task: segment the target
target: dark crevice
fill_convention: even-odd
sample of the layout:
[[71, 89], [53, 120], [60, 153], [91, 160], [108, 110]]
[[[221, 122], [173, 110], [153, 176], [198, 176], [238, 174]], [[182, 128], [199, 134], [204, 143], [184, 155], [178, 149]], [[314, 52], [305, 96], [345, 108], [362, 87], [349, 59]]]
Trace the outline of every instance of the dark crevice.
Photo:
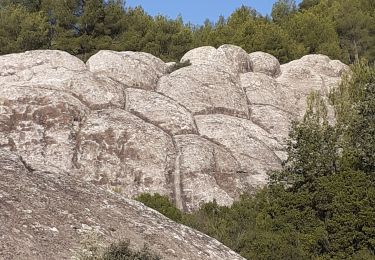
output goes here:
[[36, 171], [36, 170], [29, 165], [23, 158], [24, 157], [20, 156], [19, 157], [20, 162], [24, 165], [25, 169], [30, 173], [32, 173]]

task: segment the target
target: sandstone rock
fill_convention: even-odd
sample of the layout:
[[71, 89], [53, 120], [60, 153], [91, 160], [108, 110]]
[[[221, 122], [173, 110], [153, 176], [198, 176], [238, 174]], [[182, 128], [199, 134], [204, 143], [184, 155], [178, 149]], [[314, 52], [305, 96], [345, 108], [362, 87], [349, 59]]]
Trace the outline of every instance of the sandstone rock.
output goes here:
[[[285, 142], [291, 121], [304, 113], [306, 97], [312, 89], [326, 93], [340, 81], [340, 77], [348, 70], [347, 66], [322, 55], [310, 55], [281, 66], [282, 73], [279, 77], [279, 65], [275, 57], [262, 53], [248, 54], [240, 48], [232, 45], [223, 45], [217, 49], [210, 47], [197, 48], [187, 53], [182, 60], [190, 59], [193, 64], [168, 74], [169, 65], [149, 54], [143, 53], [102, 51], [92, 57], [86, 65], [75, 57], [60, 51], [34, 51], [18, 54], [0, 56], [0, 148], [18, 153], [31, 170], [58, 172], [78, 176], [84, 180], [109, 189], [115, 189], [130, 197], [145, 192], [158, 192], [170, 196], [180, 209], [195, 210], [201, 202], [216, 199], [220, 204], [229, 205], [243, 190], [267, 183], [267, 170], [279, 169], [281, 160], [286, 159]], [[249, 72], [251, 64], [256, 72]]]
[[184, 62], [188, 60], [194, 65], [208, 65], [212, 67], [217, 67], [223, 70], [223, 69], [233, 73], [244, 73], [250, 71], [250, 62], [248, 54], [241, 48], [237, 46], [227, 44], [220, 46], [217, 50], [213, 47], [209, 46], [200, 47], [189, 51], [182, 57], [181, 62]]
[[293, 93], [288, 93], [288, 88], [285, 86], [279, 83], [273, 78], [265, 74], [249, 72], [250, 73], [241, 74], [241, 86], [245, 91], [250, 104], [251, 114], [250, 118], [255, 123], [260, 126], [278, 140], [278, 141], [283, 143], [288, 135], [291, 122], [298, 114], [298, 106], [295, 104], [296, 100]]
[[207, 65], [193, 65], [179, 69], [167, 76], [162, 77], [159, 82], [156, 90], [161, 93], [175, 100], [181, 104], [194, 114], [212, 114], [221, 113], [246, 118], [248, 117], [248, 109], [245, 94], [240, 86], [238, 77]]
[[142, 247], [145, 243], [165, 260], [179, 259], [191, 259], [214, 260], [220, 259], [235, 260], [244, 259], [217, 241], [199, 232], [187, 227], [176, 223], [138, 202], [127, 199], [120, 195], [106, 191], [67, 174], [58, 172], [36, 171], [27, 171], [29, 167], [22, 162], [17, 155], [1, 150], [0, 151], [0, 259], [34, 260], [41, 259], [71, 259], [76, 256], [81, 246], [80, 242], [89, 234], [97, 234], [99, 243], [107, 243], [130, 239], [133, 247]]
[[129, 113], [119, 109], [115, 110], [93, 111], [87, 118], [80, 130], [77, 137], [77, 160], [76, 165], [85, 180], [93, 182], [102, 185], [108, 185], [111, 187], [117, 187], [125, 194], [130, 197], [146, 192], [151, 193], [157, 192], [166, 195], [170, 195], [174, 192], [171, 180], [175, 164], [175, 151], [171, 137], [163, 131], [155, 126], [146, 122], [135, 116]]
[[215, 60], [217, 53], [217, 49], [211, 46], [203, 46], [191, 50], [186, 53], [181, 59], [181, 63], [182, 62], [190, 61], [193, 65], [199, 65], [206, 64], [206, 65]]
[[97, 75], [104, 78], [109, 78], [122, 84], [126, 87], [131, 87], [149, 90], [154, 90], [157, 82], [160, 77], [168, 72], [168, 66], [163, 61], [148, 53], [127, 51], [123, 52], [107, 51], [100, 51], [94, 55], [87, 61], [87, 65], [90, 71], [94, 72]]
[[282, 75], [276, 79], [277, 81], [287, 87], [289, 93], [293, 93], [298, 107], [298, 112], [301, 117], [306, 108], [306, 98], [312, 91], [316, 91], [324, 95], [328, 95], [333, 87], [336, 87], [341, 81], [341, 76], [348, 71], [348, 66], [347, 66], [339, 61], [331, 61], [326, 55], [307, 55], [298, 60], [293, 61], [281, 66]]
[[188, 211], [191, 211], [199, 207], [202, 203], [211, 201], [214, 199], [221, 205], [228, 205], [232, 204], [233, 200], [239, 196], [240, 189], [243, 185], [239, 174], [240, 168], [239, 164], [232, 154], [225, 148], [208, 140], [196, 135], [181, 135], [175, 137], [177, 147], [179, 152], [178, 157], [181, 193], [183, 204], [182, 208]]
[[156, 125], [165, 131], [171, 134], [178, 134], [197, 133], [197, 131], [194, 120], [190, 112], [173, 100], [158, 93], [138, 89], [128, 88], [126, 91], [126, 103], [125, 110], [126, 110], [149, 122]]
[[277, 156], [274, 151], [283, 149], [281, 145], [268, 133], [260, 127], [248, 120], [224, 115], [211, 115], [207, 116], [203, 115], [201, 116], [196, 116], [196, 120], [198, 128], [200, 134], [219, 143], [225, 147], [230, 151], [240, 164], [242, 171], [246, 172], [248, 178], [247, 183], [256, 186], [265, 184], [267, 180], [267, 171], [280, 168], [280, 160]]
[[76, 98], [63, 92], [39, 88], [16, 87], [5, 85], [0, 85], [0, 146], [9, 150], [16, 151], [28, 162], [33, 169], [58, 169], [66, 171], [70, 171], [73, 166], [72, 160], [75, 152], [76, 140], [76, 136], [79, 130], [79, 126], [84, 119], [89, 110]]
[[278, 60], [273, 56], [267, 53], [261, 52], [255, 52], [250, 54], [249, 53], [250, 62], [252, 71], [262, 73], [272, 77], [276, 77], [280, 75], [281, 71], [280, 70], [280, 64]]
[[124, 103], [124, 98], [122, 92], [122, 87], [109, 79], [99, 79], [87, 70], [86, 65], [77, 58], [63, 51], [42, 50], [44, 51], [31, 51], [23, 53], [6, 55], [0, 56], [0, 87], [11, 88], [15, 86], [29, 88], [38, 88], [44, 90], [51, 90], [64, 92], [72, 95], [91, 108], [96, 108], [121, 107]]
[[324, 94], [329, 92], [330, 88], [336, 86], [340, 82], [341, 78], [340, 77], [349, 69], [346, 65], [338, 61], [331, 61], [326, 55], [307, 55], [298, 60], [293, 61], [281, 66], [282, 75], [276, 80], [285, 85], [298, 90], [300, 93], [304, 94], [308, 93], [312, 90], [320, 91]]

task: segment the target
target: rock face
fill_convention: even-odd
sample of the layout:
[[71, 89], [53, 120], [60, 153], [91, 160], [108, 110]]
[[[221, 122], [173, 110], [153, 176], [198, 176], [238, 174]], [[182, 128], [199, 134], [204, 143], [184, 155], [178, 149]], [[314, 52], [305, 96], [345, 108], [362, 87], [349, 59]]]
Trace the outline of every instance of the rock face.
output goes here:
[[217, 49], [210, 47], [202, 47], [189, 51], [180, 61], [190, 60], [192, 65], [169, 73], [172, 64], [166, 64], [158, 58], [146, 53], [102, 51], [91, 57], [86, 64], [69, 54], [59, 51], [34, 51], [18, 54], [0, 56], [0, 148], [18, 155], [35, 172], [48, 171], [70, 176], [103, 188], [115, 189], [130, 197], [146, 192], [157, 192], [171, 197], [179, 208], [189, 211], [196, 209], [203, 202], [215, 199], [221, 204], [229, 206], [242, 192], [267, 183], [267, 171], [278, 169], [285, 158], [285, 143], [291, 120], [298, 118], [304, 111], [306, 97], [312, 89], [326, 93], [340, 82], [340, 78], [348, 67], [323, 55], [310, 55], [281, 66], [275, 57], [261, 52], [248, 54], [241, 48], [231, 45], [223, 45]]
[[168, 219], [157, 212], [146, 207], [142, 204], [125, 198], [120, 194], [106, 191], [101, 188], [81, 180], [72, 175], [59, 171], [34, 171], [16, 154], [0, 149], [0, 259], [34, 260], [43, 259], [72, 259], [80, 250], [80, 243], [87, 234], [99, 236], [99, 243], [108, 243], [119, 239], [130, 240], [133, 246], [142, 247], [146, 242], [152, 251], [158, 254], [164, 259], [192, 259], [215, 260], [219, 259], [238, 260], [242, 258], [216, 240], [190, 228], [178, 224]]

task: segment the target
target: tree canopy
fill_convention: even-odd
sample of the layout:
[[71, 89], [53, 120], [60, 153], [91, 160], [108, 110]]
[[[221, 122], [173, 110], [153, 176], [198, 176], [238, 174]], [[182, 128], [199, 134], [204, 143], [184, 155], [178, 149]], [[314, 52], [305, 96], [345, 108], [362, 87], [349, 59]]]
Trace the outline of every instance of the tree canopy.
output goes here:
[[279, 0], [273, 5], [272, 18], [264, 17], [251, 7], [241, 6], [227, 18], [221, 17], [216, 21], [207, 21], [202, 25], [185, 24], [180, 16], [173, 20], [163, 16], [150, 17], [141, 7], [129, 8], [123, 0], [68, 0], [64, 1], [54, 0], [3, 0], [0, 4], [0, 54], [4, 54], [36, 49], [57, 49], [66, 51], [84, 60], [102, 49], [140, 51], [150, 52], [166, 61], [178, 61], [184, 53], [193, 48], [206, 45], [217, 47], [226, 43], [238, 45], [248, 52], [263, 51], [275, 55], [283, 64], [307, 54], [320, 53], [348, 63], [353, 63], [360, 58], [364, 58], [371, 62], [375, 61], [375, 5], [373, 0], [304, 0], [298, 7], [294, 0]]

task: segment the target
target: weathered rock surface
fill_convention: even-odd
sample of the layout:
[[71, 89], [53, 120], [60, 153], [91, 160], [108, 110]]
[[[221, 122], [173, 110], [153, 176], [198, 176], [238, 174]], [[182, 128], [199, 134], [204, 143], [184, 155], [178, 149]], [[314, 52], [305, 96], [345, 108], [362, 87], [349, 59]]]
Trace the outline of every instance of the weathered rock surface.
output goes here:
[[326, 93], [338, 84], [349, 67], [322, 55], [309, 55], [281, 66], [273, 56], [259, 52], [248, 54], [238, 46], [224, 45], [218, 48], [203, 47], [188, 51], [181, 61], [189, 60], [193, 64], [170, 73], [173, 64], [166, 64], [158, 58], [146, 53], [102, 51], [90, 58], [87, 64], [62, 51], [36, 51], [0, 56], [0, 259], [70, 259], [80, 240], [80, 235], [88, 231], [97, 231], [109, 240], [129, 237], [138, 246], [147, 243], [166, 259], [242, 259], [213, 239], [170, 221], [154, 211], [124, 197], [132, 197], [144, 192], [156, 192], [170, 196], [179, 208], [189, 211], [196, 209], [202, 203], [215, 199], [219, 204], [230, 205], [242, 192], [267, 184], [267, 171], [281, 168], [281, 162], [285, 157], [285, 142], [291, 122], [303, 114], [307, 95], [313, 90]]
[[248, 54], [241, 48], [231, 45], [223, 45], [217, 49], [210, 47], [202, 47], [189, 51], [181, 60], [191, 60], [192, 65], [169, 73], [172, 64], [166, 64], [158, 58], [146, 53], [102, 51], [90, 58], [87, 64], [68, 54], [60, 51], [34, 51], [18, 54], [0, 56], [0, 147], [21, 156], [31, 170], [65, 173], [87, 182], [110, 189], [115, 189], [130, 197], [145, 192], [157, 192], [171, 196], [180, 209], [193, 210], [203, 202], [215, 199], [221, 204], [228, 205], [243, 191], [267, 183], [267, 170], [278, 169], [285, 158], [285, 142], [291, 122], [304, 112], [306, 97], [312, 89], [326, 93], [339, 82], [348, 67], [323, 55], [309, 55], [298, 60], [282, 65], [271, 55], [259, 52]]
[[178, 163], [180, 183], [180, 193], [184, 196], [181, 200], [182, 204], [181, 208], [190, 211], [199, 207], [201, 203], [211, 201], [215, 198], [220, 205], [230, 205], [240, 194], [239, 192], [243, 186], [242, 177], [238, 172], [240, 169], [240, 165], [228, 149], [222, 146], [196, 135], [181, 135], [175, 137], [176, 143], [178, 150]]
[[250, 54], [249, 53], [250, 61], [250, 65], [253, 72], [257, 72], [265, 74], [272, 77], [276, 77], [280, 75], [281, 71], [280, 70], [280, 64], [278, 60], [273, 56], [267, 53], [261, 52], [255, 52]]
[[241, 74], [241, 84], [244, 89], [250, 104], [251, 110], [251, 120], [273, 136], [281, 143], [284, 143], [289, 131], [291, 122], [298, 115], [299, 109], [295, 103], [296, 101], [292, 91], [288, 92], [286, 87], [279, 83], [273, 78], [265, 74], [249, 72], [250, 73]]
[[[25, 88], [26, 94], [29, 89], [52, 90], [56, 92], [63, 92], [73, 96], [92, 109], [97, 109], [113, 107], [121, 107], [124, 103], [124, 98], [121, 86], [108, 78], [99, 78], [87, 70], [86, 65], [79, 59], [65, 52], [59, 51], [44, 50], [42, 51], [31, 51], [23, 53], [6, 55], [0, 56], [0, 88], [11, 89], [18, 87], [18, 89]], [[1, 95], [0, 98], [5, 98]]]
[[175, 151], [171, 137], [163, 131], [151, 124], [147, 123], [141, 119], [121, 109], [113, 110], [93, 111], [87, 118], [83, 124], [77, 136], [77, 151], [76, 166], [85, 180], [103, 185], [107, 185], [121, 189], [123, 193], [130, 197], [147, 192], [157, 192], [161, 194], [170, 195], [173, 191], [171, 180], [175, 164]]
[[178, 224], [168, 219], [157, 212], [146, 207], [141, 203], [127, 199], [122, 195], [106, 191], [101, 188], [81, 180], [70, 174], [63, 173], [59, 171], [33, 171], [22, 161], [18, 155], [0, 149], [0, 259], [12, 260], [67, 259], [77, 256], [81, 246], [80, 243], [87, 234], [97, 234], [100, 243], [107, 243], [121, 239], [130, 239], [132, 246], [140, 248], [145, 244], [149, 245], [150, 249], [158, 254], [164, 259], [193, 259], [214, 260], [221, 259], [234, 260], [242, 258], [216, 240], [190, 228]]
[[172, 98], [185, 107], [195, 115], [204, 114], [211, 114], [220, 113], [247, 118], [249, 116], [246, 98], [240, 84], [238, 76], [208, 65], [194, 65], [182, 68], [168, 75], [161, 78], [156, 89], [156, 91]]
[[213, 67], [220, 68], [221, 70], [225, 70], [236, 73], [241, 73], [250, 72], [251, 66], [249, 55], [241, 48], [237, 46], [227, 44], [220, 46], [217, 50], [213, 47], [209, 46], [200, 47], [192, 50], [188, 52], [182, 57], [181, 62], [190, 61], [192, 65], [207, 65]]
[[101, 51], [94, 55], [87, 61], [87, 65], [90, 71], [101, 77], [113, 79], [127, 87], [142, 88], [140, 89], [152, 90], [155, 88], [157, 81], [161, 76], [167, 73], [168, 67], [163, 61], [148, 53], [127, 51], [123, 52], [107, 51]]
[[282, 146], [269, 134], [260, 127], [248, 120], [244, 119], [236, 118], [224, 115], [213, 115], [209, 116], [197, 116], [196, 119], [200, 134], [221, 144], [233, 153], [233, 155], [240, 164], [240, 171], [248, 173], [247, 179], [245, 183], [256, 186], [266, 184], [267, 180], [267, 172], [270, 170], [274, 170], [280, 168], [281, 159], [273, 152], [276, 150], [281, 150]]
[[312, 91], [317, 91], [324, 95], [328, 94], [332, 88], [336, 87], [340, 83], [342, 74], [348, 71], [348, 66], [337, 60], [330, 60], [326, 55], [307, 55], [298, 60], [290, 62], [281, 66], [281, 70], [282, 74], [277, 79], [277, 81], [285, 86], [285, 88], [289, 93], [294, 94], [293, 98], [298, 106], [300, 115], [305, 111], [306, 105], [306, 96]]
[[197, 133], [197, 131], [192, 114], [185, 108], [172, 99], [157, 93], [138, 89], [128, 88], [126, 91], [126, 103], [125, 110], [134, 114], [147, 121], [150, 121], [165, 131], [174, 135], [177, 134], [184, 134]]

